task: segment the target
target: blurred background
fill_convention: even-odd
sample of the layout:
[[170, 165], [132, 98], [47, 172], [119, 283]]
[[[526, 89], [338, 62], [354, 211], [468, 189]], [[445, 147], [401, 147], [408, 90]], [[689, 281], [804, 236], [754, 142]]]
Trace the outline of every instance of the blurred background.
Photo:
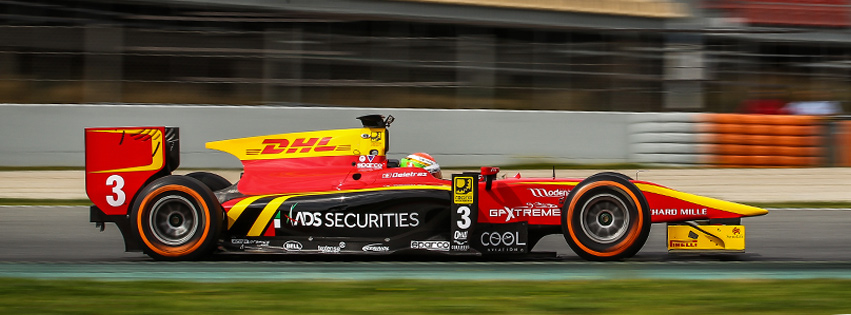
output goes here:
[[738, 112], [747, 99], [771, 97], [791, 101], [837, 101], [839, 111], [847, 111], [851, 96], [851, 8], [848, 0], [333, 0], [116, 0], [5, 0], [0, 3], [0, 103], [96, 103], [267, 104], [306, 104], [344, 106], [622, 111], [671, 111]]
[[[851, 102], [851, 2], [845, 0], [117, 0], [1, 0], [0, 9], [0, 103], [31, 104], [185, 104], [270, 105], [393, 108], [535, 110], [648, 113], [721, 113], [818, 115], [814, 120], [756, 120], [709, 116], [653, 116], [619, 122], [629, 148], [604, 161], [622, 162], [764, 166], [851, 166], [851, 125], [844, 121]], [[714, 134], [738, 133], [745, 138], [694, 138], [709, 129]], [[717, 155], [763, 157], [722, 159]], [[759, 126], [743, 128], [741, 123]]]

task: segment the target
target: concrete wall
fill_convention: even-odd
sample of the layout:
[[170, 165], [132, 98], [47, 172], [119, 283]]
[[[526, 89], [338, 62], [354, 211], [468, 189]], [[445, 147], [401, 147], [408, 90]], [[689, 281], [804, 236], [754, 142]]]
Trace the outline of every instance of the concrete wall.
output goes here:
[[239, 160], [225, 153], [204, 149], [204, 142], [243, 137], [301, 131], [360, 127], [360, 122], [355, 117], [368, 114], [392, 115], [397, 118], [390, 131], [390, 158], [403, 158], [407, 153], [422, 151], [434, 155], [443, 166], [459, 166], [502, 165], [522, 163], [580, 163], [593, 164], [630, 162], [628, 127], [635, 117], [648, 114], [601, 112], [462, 110], [243, 106], [121, 105], [33, 104], [0, 104], [0, 166], [80, 166], [84, 164], [84, 127], [133, 126], [180, 126], [182, 155], [181, 168], [240, 168]]

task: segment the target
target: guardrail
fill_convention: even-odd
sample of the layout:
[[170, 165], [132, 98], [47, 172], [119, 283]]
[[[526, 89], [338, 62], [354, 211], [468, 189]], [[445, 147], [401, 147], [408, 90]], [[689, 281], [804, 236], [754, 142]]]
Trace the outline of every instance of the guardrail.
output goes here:
[[703, 164], [705, 159], [705, 153], [700, 145], [699, 114], [691, 113], [649, 113], [633, 116], [627, 129], [631, 143], [629, 162], [674, 165], [691, 166]]

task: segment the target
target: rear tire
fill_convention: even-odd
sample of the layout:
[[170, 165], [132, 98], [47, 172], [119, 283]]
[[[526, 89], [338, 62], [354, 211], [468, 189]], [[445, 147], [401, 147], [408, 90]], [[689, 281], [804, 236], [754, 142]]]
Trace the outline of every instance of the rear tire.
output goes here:
[[197, 259], [212, 253], [223, 225], [224, 211], [208, 186], [196, 179], [184, 176], [166, 176], [153, 181], [142, 190], [132, 205], [131, 214], [131, 228], [146, 254], [157, 260], [188, 260]]
[[642, 192], [624, 175], [616, 173], [600, 173], [584, 179], [569, 193], [562, 214], [562, 228], [565, 239], [576, 254], [585, 259], [600, 261], [620, 260], [634, 256], [644, 245], [649, 234], [651, 224], [650, 209]]
[[201, 182], [211, 189], [210, 190], [214, 192], [231, 186], [232, 185], [228, 180], [221, 176], [213, 173], [205, 172], [194, 172], [185, 175], [185, 176], [199, 180]]

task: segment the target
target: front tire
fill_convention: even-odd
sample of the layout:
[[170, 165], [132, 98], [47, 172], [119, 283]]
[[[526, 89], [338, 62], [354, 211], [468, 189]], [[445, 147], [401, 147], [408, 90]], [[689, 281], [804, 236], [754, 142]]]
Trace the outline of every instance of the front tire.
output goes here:
[[649, 234], [651, 224], [650, 209], [642, 192], [624, 175], [616, 173], [600, 173], [584, 179], [569, 193], [562, 214], [562, 228], [565, 239], [576, 254], [585, 259], [600, 261], [620, 260], [634, 256], [644, 245]]
[[211, 253], [215, 247], [222, 225], [224, 212], [211, 190], [203, 183], [196, 179], [184, 176], [166, 176], [152, 182], [141, 190], [132, 207], [131, 214], [131, 228], [143, 246], [146, 254], [157, 260], [189, 260], [201, 258]]

